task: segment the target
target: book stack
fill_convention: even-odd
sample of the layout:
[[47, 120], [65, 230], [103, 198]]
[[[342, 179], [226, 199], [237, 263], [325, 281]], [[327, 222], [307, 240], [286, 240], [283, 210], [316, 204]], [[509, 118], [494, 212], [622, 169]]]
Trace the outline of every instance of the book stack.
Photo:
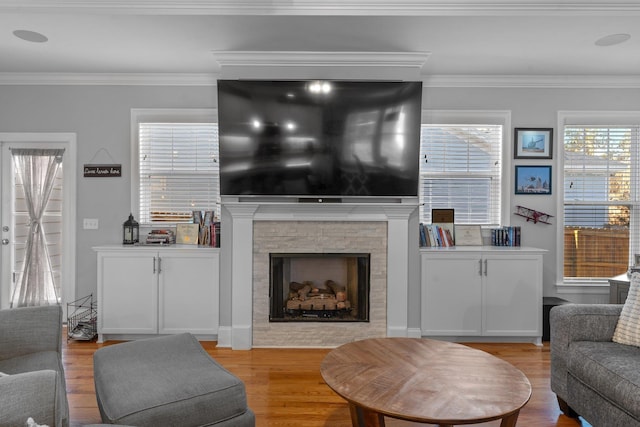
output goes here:
[[176, 242], [176, 238], [175, 234], [172, 230], [168, 229], [152, 229], [148, 234], [146, 238], [146, 244], [173, 244]]
[[521, 246], [521, 226], [503, 226], [505, 227], [496, 228], [491, 230], [491, 242], [492, 246], [506, 246], [517, 247]]

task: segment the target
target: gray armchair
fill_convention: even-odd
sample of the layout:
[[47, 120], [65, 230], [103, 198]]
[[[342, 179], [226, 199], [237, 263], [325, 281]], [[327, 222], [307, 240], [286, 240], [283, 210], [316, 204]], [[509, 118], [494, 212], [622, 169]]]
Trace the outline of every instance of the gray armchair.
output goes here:
[[32, 417], [38, 424], [45, 424], [51, 427], [67, 427], [69, 423], [68, 406], [65, 385], [64, 373], [61, 356], [62, 336], [62, 310], [60, 306], [45, 306], [0, 310], [0, 371], [7, 376], [0, 376], [0, 427], [25, 425], [27, 418]]

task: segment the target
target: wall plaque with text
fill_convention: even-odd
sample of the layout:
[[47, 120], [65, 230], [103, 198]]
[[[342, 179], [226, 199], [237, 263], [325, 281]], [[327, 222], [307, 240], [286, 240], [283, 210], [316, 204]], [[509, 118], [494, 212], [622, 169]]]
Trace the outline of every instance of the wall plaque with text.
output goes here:
[[84, 177], [121, 177], [122, 172], [122, 168], [121, 164], [84, 164]]

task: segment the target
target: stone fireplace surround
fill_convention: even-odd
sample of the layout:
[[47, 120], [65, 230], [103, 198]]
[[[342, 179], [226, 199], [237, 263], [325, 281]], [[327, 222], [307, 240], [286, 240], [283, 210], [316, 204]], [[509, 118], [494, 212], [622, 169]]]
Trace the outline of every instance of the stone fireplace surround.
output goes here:
[[[386, 305], [387, 223], [379, 221], [364, 222], [342, 221], [255, 221], [254, 225], [253, 268], [253, 346], [275, 346], [282, 345], [323, 347], [336, 345], [359, 338], [384, 336], [386, 329]], [[330, 253], [351, 252], [370, 253], [370, 308], [369, 313], [370, 321], [365, 323], [344, 323], [339, 325], [334, 323], [316, 322], [274, 323], [269, 321], [269, 256], [270, 252]]]
[[[334, 347], [354, 340], [375, 337], [411, 335], [408, 324], [409, 282], [418, 278], [411, 274], [412, 260], [417, 251], [417, 198], [349, 200], [338, 203], [304, 203], [225, 197], [222, 201], [223, 224], [228, 252], [221, 265], [229, 270], [220, 274], [222, 279], [228, 276], [230, 306], [228, 323], [222, 319], [218, 337], [218, 346], [236, 349], [249, 349], [253, 347]], [[371, 253], [370, 321], [350, 323], [294, 322], [269, 323], [269, 256], [270, 252], [352, 252]], [[416, 233], [411, 232], [415, 225]]]

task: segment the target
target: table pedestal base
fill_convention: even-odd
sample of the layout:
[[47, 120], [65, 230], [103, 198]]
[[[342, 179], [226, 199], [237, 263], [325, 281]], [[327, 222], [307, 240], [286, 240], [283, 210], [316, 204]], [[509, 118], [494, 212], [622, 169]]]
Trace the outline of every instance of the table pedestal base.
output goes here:
[[[385, 427], [384, 415], [361, 407], [350, 402], [349, 406], [352, 423], [352, 427]], [[519, 410], [514, 413], [503, 417], [501, 421], [500, 427], [516, 427], [516, 423], [519, 415]], [[454, 424], [438, 424], [439, 427], [454, 427]]]

